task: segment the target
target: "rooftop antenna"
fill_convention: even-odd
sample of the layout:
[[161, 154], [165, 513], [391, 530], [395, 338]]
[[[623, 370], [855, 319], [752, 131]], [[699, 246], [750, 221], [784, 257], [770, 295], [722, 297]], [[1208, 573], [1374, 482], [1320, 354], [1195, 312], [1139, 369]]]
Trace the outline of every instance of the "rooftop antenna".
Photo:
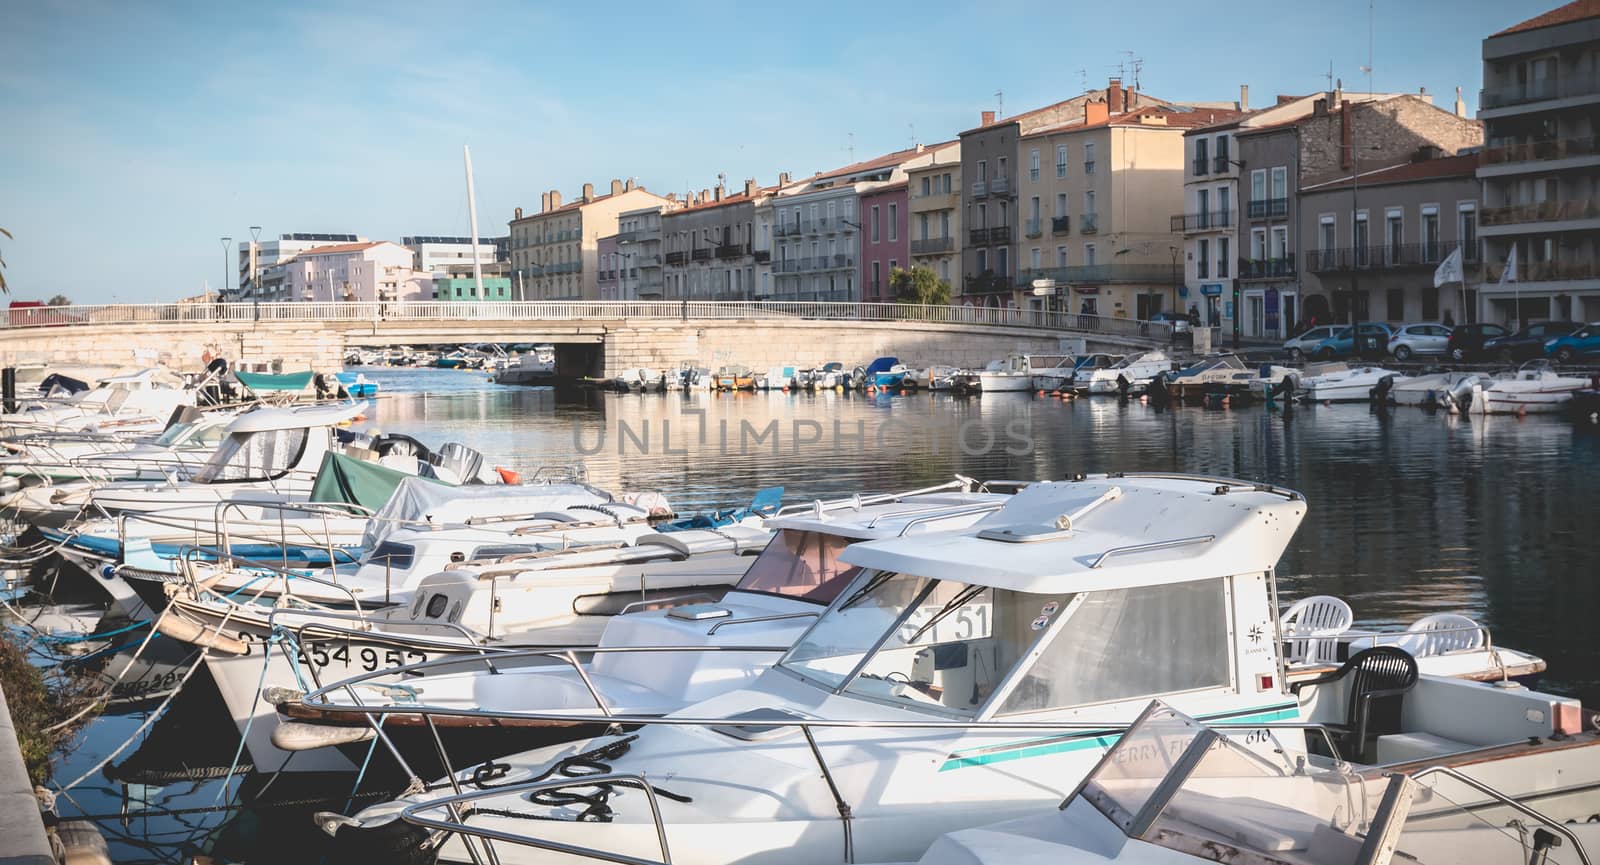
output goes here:
[[855, 161], [854, 154], [853, 131], [847, 133], [848, 138], [847, 151], [849, 155], [849, 164], [854, 164]]
[[1368, 94], [1373, 93], [1373, 37], [1374, 29], [1373, 25], [1374, 15], [1374, 0], [1369, 0], [1369, 16], [1368, 60], [1367, 65], [1362, 68], [1368, 78]]
[[1333, 72], [1333, 61], [1330, 59], [1327, 73], [1325, 75], [1327, 86], [1325, 89], [1329, 91], [1333, 90], [1333, 81], [1334, 77]]
[[1131, 67], [1133, 72], [1133, 89], [1136, 91], [1140, 90], [1140, 81], [1143, 61], [1134, 51], [1128, 50], [1120, 52], [1128, 57], [1127, 62]]
[[1088, 87], [1087, 70], [1082, 68], [1078, 71], [1080, 75], [1081, 87], [1083, 92], [1087, 92], [1089, 88]]
[[997, 100], [997, 119], [1004, 117], [1003, 102], [1003, 90], [997, 90], [995, 94], [994, 94]]
[[917, 145], [917, 140], [914, 125], [914, 123], [907, 123], [910, 140], [910, 149], [915, 149]]

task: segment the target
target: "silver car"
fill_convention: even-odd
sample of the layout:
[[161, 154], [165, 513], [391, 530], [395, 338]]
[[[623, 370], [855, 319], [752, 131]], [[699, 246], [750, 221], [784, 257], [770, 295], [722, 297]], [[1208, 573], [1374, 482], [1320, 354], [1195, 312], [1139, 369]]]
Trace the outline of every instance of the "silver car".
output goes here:
[[1398, 361], [1406, 361], [1415, 356], [1443, 356], [1447, 351], [1451, 328], [1439, 323], [1414, 323], [1402, 326], [1393, 332], [1388, 343], [1387, 350]]
[[1285, 342], [1282, 346], [1292, 360], [1299, 360], [1307, 356], [1318, 344], [1335, 335], [1344, 325], [1321, 325], [1309, 329]]

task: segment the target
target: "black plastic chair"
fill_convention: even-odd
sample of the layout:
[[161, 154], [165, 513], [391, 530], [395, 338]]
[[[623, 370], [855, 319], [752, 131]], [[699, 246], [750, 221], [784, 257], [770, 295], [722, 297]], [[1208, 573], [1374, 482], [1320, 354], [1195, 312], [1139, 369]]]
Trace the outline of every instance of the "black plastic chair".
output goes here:
[[1336, 682], [1353, 675], [1348, 691], [1346, 723], [1342, 727], [1330, 725], [1330, 732], [1342, 753], [1334, 756], [1360, 763], [1372, 763], [1375, 740], [1382, 735], [1401, 732], [1401, 712], [1404, 696], [1417, 682], [1419, 675], [1417, 662], [1411, 654], [1395, 646], [1376, 646], [1362, 651], [1348, 659], [1338, 670], [1316, 678], [1292, 684], [1291, 691], [1297, 695], [1304, 686]]

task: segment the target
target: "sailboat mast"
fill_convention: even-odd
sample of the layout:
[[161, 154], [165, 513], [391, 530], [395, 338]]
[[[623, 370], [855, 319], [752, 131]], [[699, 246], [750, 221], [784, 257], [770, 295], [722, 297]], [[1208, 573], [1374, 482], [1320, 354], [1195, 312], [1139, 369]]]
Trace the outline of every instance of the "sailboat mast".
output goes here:
[[469, 147], [464, 144], [463, 148], [470, 227], [475, 300], [483, 301], [484, 295], [481, 261], [479, 254], [479, 232], [475, 201], [475, 196], [472, 165]]

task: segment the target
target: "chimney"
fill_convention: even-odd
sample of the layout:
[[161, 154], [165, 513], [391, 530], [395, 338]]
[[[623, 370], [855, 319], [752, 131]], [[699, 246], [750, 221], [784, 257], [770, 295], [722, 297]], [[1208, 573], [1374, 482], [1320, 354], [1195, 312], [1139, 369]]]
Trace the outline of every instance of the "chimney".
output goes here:
[[1294, 95], [1278, 94], [1276, 97], [1276, 105], [1280, 106], [1297, 101], [1300, 97]]
[[613, 179], [611, 182], [611, 195], [620, 195], [624, 190], [623, 182], [618, 179]]
[[719, 202], [723, 200], [725, 192], [724, 184], [718, 183], [714, 188], [714, 200]]
[[582, 189], [582, 200], [587, 203], [593, 200], [594, 194], [594, 187], [592, 183], [584, 183]]
[[1457, 117], [1466, 118], [1466, 112], [1465, 104], [1462, 95], [1462, 87], [1456, 86], [1456, 96], [1454, 106], [1454, 112]]
[[993, 124], [995, 120], [995, 112], [991, 110], [986, 110], [981, 112], [981, 126], [987, 126]]
[[1412, 162], [1425, 162], [1443, 157], [1443, 149], [1439, 146], [1435, 144], [1422, 144], [1412, 156]]
[[522, 208], [518, 207], [514, 209], [514, 219], [519, 220], [523, 218], [523, 213]]
[[703, 188], [700, 192], [699, 197], [699, 201], [703, 203], [711, 201], [711, 193], [709, 189]]
[[551, 209], [550, 202], [550, 194], [548, 191], [541, 194], [541, 206], [540, 211], [541, 213], [549, 211]]
[[1084, 123], [1090, 125], [1109, 121], [1109, 108], [1106, 102], [1102, 101], [1092, 101], [1085, 104], [1085, 116]]
[[757, 190], [757, 185], [755, 179], [751, 178], [746, 180], [744, 187], [744, 195], [747, 197], [755, 197]]
[[791, 176], [789, 172], [781, 172], [778, 176], [778, 185], [781, 187], [790, 185], [791, 181]]
[[548, 193], [549, 205], [549, 209], [552, 210], [560, 208], [562, 203], [562, 198], [559, 190], [552, 190]]
[[666, 196], [666, 201], [676, 203], [677, 200], [675, 192], [669, 192]]
[[1249, 111], [1249, 88], [1247, 84], [1241, 84], [1240, 88], [1239, 111]]
[[1105, 101], [1111, 113], [1119, 113], [1125, 110], [1125, 104], [1121, 78], [1111, 78], [1108, 85]]
[[1330, 106], [1338, 105], [1344, 101], [1342, 86], [1342, 78], [1336, 80], [1335, 89], [1330, 97]]
[[632, 191], [635, 187], [635, 183], [634, 179], [630, 177], [625, 182], [624, 187], [624, 191]]
[[1313, 102], [1313, 116], [1323, 116], [1327, 114], [1328, 102], [1326, 97], [1320, 97]]

